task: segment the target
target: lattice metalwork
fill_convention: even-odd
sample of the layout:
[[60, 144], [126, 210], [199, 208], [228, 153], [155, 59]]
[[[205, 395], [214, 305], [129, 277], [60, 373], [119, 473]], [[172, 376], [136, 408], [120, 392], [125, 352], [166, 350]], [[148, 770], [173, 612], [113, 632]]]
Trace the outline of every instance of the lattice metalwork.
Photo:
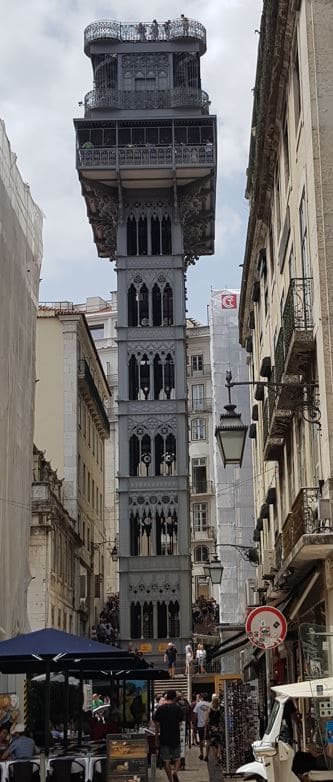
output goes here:
[[312, 302], [312, 278], [296, 278], [291, 280], [283, 313], [283, 325], [285, 354], [288, 350], [294, 331], [299, 331], [312, 333], [313, 327]]
[[114, 40], [136, 42], [163, 40], [170, 41], [189, 38], [194, 39], [199, 41], [201, 45], [200, 49], [202, 54], [206, 49], [206, 31], [203, 25], [196, 21], [184, 17], [176, 20], [168, 20], [163, 23], [152, 22], [154, 23], [125, 24], [120, 22], [106, 20], [102, 20], [92, 23], [85, 29], [84, 36], [84, 46], [85, 52], [89, 53], [90, 44], [100, 40]]

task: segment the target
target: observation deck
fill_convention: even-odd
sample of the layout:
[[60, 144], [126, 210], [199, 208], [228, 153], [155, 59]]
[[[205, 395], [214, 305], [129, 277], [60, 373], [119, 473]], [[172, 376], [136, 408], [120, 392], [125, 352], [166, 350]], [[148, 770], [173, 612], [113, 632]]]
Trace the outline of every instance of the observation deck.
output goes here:
[[119, 48], [119, 42], [126, 43], [145, 43], [168, 42], [166, 43], [188, 40], [192, 42], [197, 42], [199, 46], [200, 55], [204, 54], [206, 50], [206, 30], [202, 24], [194, 20], [185, 17], [174, 20], [168, 20], [163, 23], [150, 23], [128, 24], [115, 21], [105, 20], [99, 20], [88, 25], [84, 32], [84, 50], [87, 55], [91, 56], [94, 44], [107, 41], [116, 43]]

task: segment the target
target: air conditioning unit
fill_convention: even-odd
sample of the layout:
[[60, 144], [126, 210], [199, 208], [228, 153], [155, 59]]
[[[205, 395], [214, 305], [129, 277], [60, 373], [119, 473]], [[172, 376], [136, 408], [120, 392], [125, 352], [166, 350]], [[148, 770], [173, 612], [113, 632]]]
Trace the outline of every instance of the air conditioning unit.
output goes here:
[[262, 573], [264, 578], [270, 577], [273, 569], [275, 569], [276, 565], [276, 561], [275, 550], [271, 549], [265, 549], [265, 547], [262, 551]]
[[256, 579], [246, 579], [245, 585], [246, 593], [246, 603], [247, 607], [251, 607], [259, 605], [259, 595], [257, 589], [257, 584]]

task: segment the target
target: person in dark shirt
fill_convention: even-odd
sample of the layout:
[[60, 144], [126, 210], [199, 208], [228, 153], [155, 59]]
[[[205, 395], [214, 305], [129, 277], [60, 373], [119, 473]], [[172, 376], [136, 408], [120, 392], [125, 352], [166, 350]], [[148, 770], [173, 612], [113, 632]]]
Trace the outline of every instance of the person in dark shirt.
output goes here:
[[[180, 742], [180, 723], [184, 721], [184, 711], [176, 702], [177, 694], [175, 690], [168, 690], [166, 694], [166, 701], [163, 705], [158, 707], [154, 715], [156, 744], [159, 748], [160, 759], [163, 761], [166, 774], [169, 782], [179, 782], [178, 773], [180, 766], [181, 749]], [[171, 763], [174, 763], [174, 771], [171, 770]]]
[[168, 665], [168, 672], [170, 677], [173, 678], [175, 677], [176, 660], [177, 654], [177, 650], [173, 643], [169, 642], [165, 654], [165, 661]]

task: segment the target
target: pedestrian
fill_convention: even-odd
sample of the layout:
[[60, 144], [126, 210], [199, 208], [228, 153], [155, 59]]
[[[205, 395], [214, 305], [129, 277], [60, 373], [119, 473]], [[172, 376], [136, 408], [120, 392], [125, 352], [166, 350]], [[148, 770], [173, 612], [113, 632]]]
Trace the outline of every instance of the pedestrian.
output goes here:
[[189, 28], [189, 21], [187, 17], [183, 14], [181, 14], [181, 19], [182, 23], [183, 31], [184, 36], [186, 37], [188, 36]]
[[197, 734], [197, 718], [195, 713], [194, 715], [194, 710], [199, 700], [199, 695], [198, 693], [191, 703], [190, 707], [191, 711], [191, 717], [192, 739], [192, 743], [193, 745], [197, 745], [199, 744]]
[[206, 652], [204, 648], [203, 644], [199, 643], [197, 646], [196, 655], [196, 660], [198, 671], [198, 673], [205, 673], [206, 667]]
[[169, 642], [164, 656], [164, 660], [168, 665], [168, 672], [171, 678], [175, 677], [177, 650], [173, 643]]
[[199, 746], [200, 750], [199, 759], [202, 760], [204, 759], [204, 751], [205, 733], [207, 713], [210, 707], [210, 702], [209, 704], [208, 697], [209, 697], [207, 693], [202, 693], [204, 694], [200, 694], [199, 699], [194, 709], [194, 714], [196, 718], [196, 727], [199, 738]]
[[15, 760], [32, 759], [35, 755], [39, 753], [39, 749], [35, 744], [34, 740], [25, 734], [25, 726], [22, 724], [17, 724], [12, 726], [10, 733], [12, 737], [12, 740], [2, 756], [2, 760], [5, 760], [9, 758]]
[[150, 31], [151, 39], [153, 40], [157, 40], [159, 36], [159, 27], [156, 19], [154, 19], [151, 25]]
[[145, 41], [146, 39], [146, 32], [145, 25], [141, 22], [140, 22], [137, 27], [137, 33], [138, 31], [140, 41]]
[[192, 647], [190, 643], [185, 646], [185, 675], [188, 675], [192, 673], [193, 653]]
[[171, 26], [171, 21], [170, 19], [166, 21], [163, 26], [164, 28], [166, 38], [168, 39], [170, 38]]
[[216, 763], [221, 763], [222, 726], [221, 721], [221, 707], [218, 694], [213, 693], [209, 709], [206, 715], [206, 754], [204, 760], [208, 762], [210, 749], [211, 749]]
[[[179, 782], [178, 773], [180, 766], [181, 749], [180, 742], [180, 726], [184, 719], [184, 711], [176, 702], [177, 695], [176, 690], [168, 690], [166, 694], [166, 701], [163, 705], [158, 707], [154, 716], [155, 728], [156, 745], [159, 750], [159, 757], [164, 764], [164, 768], [169, 782]], [[171, 768], [173, 763], [174, 770]]]

